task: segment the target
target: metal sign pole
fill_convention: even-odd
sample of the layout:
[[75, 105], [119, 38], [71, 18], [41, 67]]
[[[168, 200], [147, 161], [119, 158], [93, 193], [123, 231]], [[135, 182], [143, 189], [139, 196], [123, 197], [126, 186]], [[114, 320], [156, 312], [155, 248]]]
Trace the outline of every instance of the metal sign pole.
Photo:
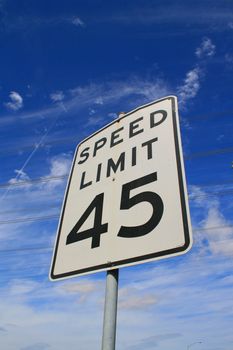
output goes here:
[[118, 289], [118, 280], [119, 270], [117, 269], [107, 271], [106, 280], [106, 288], [105, 301], [104, 318], [103, 327], [102, 346], [102, 350], [115, 350], [116, 329], [117, 311]]
[[[107, 271], [106, 278], [105, 304], [104, 313], [103, 329], [102, 342], [102, 350], [115, 350], [116, 333], [117, 311], [118, 291], [118, 287], [119, 269], [115, 269]], [[126, 113], [121, 111], [118, 115], [118, 120]]]

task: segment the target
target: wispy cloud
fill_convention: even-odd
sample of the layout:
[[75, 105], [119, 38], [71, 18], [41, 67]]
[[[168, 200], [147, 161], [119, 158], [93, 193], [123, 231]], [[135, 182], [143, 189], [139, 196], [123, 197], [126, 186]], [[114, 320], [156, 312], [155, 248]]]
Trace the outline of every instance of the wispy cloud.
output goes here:
[[[65, 92], [66, 97], [61, 101], [57, 100], [64, 97], [60, 94], [53, 95], [53, 101], [54, 97], [57, 103], [54, 105], [45, 109], [17, 115], [17, 119], [15, 116], [6, 116], [1, 117], [0, 122], [1, 125], [7, 125], [15, 121], [28, 122], [31, 120], [40, 119], [43, 117], [50, 118], [55, 118], [64, 113], [64, 103], [65, 105], [65, 112], [73, 113], [78, 111], [85, 107], [91, 108], [99, 105], [100, 106], [109, 104], [119, 102], [123, 99], [131, 100], [130, 108], [134, 108], [138, 105], [151, 101], [168, 94], [168, 87], [166, 82], [161, 79], [153, 79], [149, 80], [134, 76], [124, 80], [119, 80], [107, 81], [103, 83], [93, 83], [83, 86], [79, 86]], [[133, 105], [132, 101], [135, 101]]]
[[[30, 178], [28, 174], [23, 170], [23, 175], [18, 176], [18, 171], [15, 173], [17, 174], [15, 178], [11, 178], [9, 186], [0, 198], [1, 204], [0, 220], [5, 221], [13, 221], [19, 217], [23, 220], [31, 216], [53, 216], [54, 214], [59, 215], [59, 210], [61, 205], [67, 179], [64, 175], [69, 173], [71, 161], [71, 155], [69, 154], [61, 153], [46, 160], [43, 169], [44, 175], [40, 178], [46, 182], [26, 183]], [[17, 247], [27, 246], [33, 244], [42, 245], [46, 243], [48, 247], [51, 247], [50, 236], [46, 235], [47, 230], [43, 230], [39, 237], [30, 236], [30, 244], [20, 239], [22, 230], [24, 232], [24, 236], [27, 235], [27, 229], [34, 224], [34, 232], [40, 223], [25, 220], [25, 221], [10, 224], [12, 229], [9, 232], [5, 230], [3, 226], [0, 226], [0, 238], [1, 242], [4, 242], [4, 248], [8, 249]], [[26, 182], [19, 186], [14, 185], [21, 182]], [[13, 270], [18, 266], [12, 266]], [[50, 181], [46, 181], [49, 177]], [[58, 219], [56, 218], [55, 225]], [[53, 233], [54, 233], [56, 228], [55, 227]], [[7, 235], [7, 240], [5, 239]], [[12, 242], [14, 243], [12, 247]]]
[[233, 230], [231, 221], [226, 219], [223, 215], [218, 207], [216, 206], [210, 208], [206, 217], [202, 224], [204, 228], [209, 228], [214, 227], [209, 231], [207, 230], [206, 236], [208, 237], [209, 247], [212, 253], [217, 254], [221, 254], [225, 255], [232, 256], [233, 252]]
[[140, 309], [146, 309], [154, 305], [158, 302], [157, 297], [152, 293], [150, 293], [142, 294], [138, 292], [137, 291], [136, 295], [134, 290], [133, 294], [131, 289], [130, 292], [122, 298], [121, 296], [119, 302], [119, 307], [122, 309], [135, 309], [133, 310]]
[[142, 4], [144, 6], [128, 8], [124, 12], [117, 9], [114, 13], [108, 14], [104, 17], [100, 16], [94, 20], [98, 22], [115, 22], [128, 26], [134, 24], [143, 25], [148, 27], [155, 24], [177, 25], [177, 24], [186, 26], [185, 30], [203, 30], [203, 28], [210, 31], [216, 31], [223, 30], [228, 28], [229, 23], [233, 23], [233, 15], [231, 9], [231, 5], [225, 6], [217, 5], [210, 1], [197, 1], [190, 11], [190, 3], [178, 0], [175, 3], [168, 1], [156, 4], [148, 3]]
[[[49, 160], [50, 168], [49, 174], [43, 177], [44, 179], [54, 177], [54, 178], [59, 177], [66, 176], [69, 172], [71, 165], [71, 155], [69, 154], [63, 153], [53, 157]], [[60, 185], [64, 184], [64, 179], [60, 178], [62, 179], [57, 179], [54, 181], [50, 181], [46, 183], [40, 185], [41, 190], [50, 190], [50, 191], [56, 188]]]
[[191, 192], [190, 197], [194, 199], [192, 202], [195, 206], [195, 210], [200, 209], [203, 217], [199, 222], [195, 222], [195, 226], [197, 226], [204, 229], [204, 231], [200, 230], [195, 233], [196, 240], [200, 249], [200, 253], [204, 254], [209, 251], [212, 255], [232, 256], [233, 252], [233, 234], [232, 221], [227, 219], [223, 214], [221, 208], [222, 208], [220, 200], [216, 197], [210, 195], [198, 187], [194, 186], [191, 188]]
[[199, 47], [196, 48], [195, 53], [198, 59], [196, 64], [194, 68], [187, 72], [182, 84], [177, 88], [177, 92], [180, 99], [180, 104], [182, 108], [187, 108], [187, 102], [194, 98], [198, 93], [200, 89], [201, 85], [201, 81], [202, 81], [205, 75], [205, 69], [207, 61], [206, 60], [204, 66], [202, 59], [207, 58], [212, 58], [215, 54], [216, 47], [213, 43], [210, 38], [204, 37]]
[[30, 180], [29, 176], [25, 173], [27, 172], [21, 170], [15, 169], [14, 172], [16, 173], [16, 177], [14, 177], [9, 180], [9, 184], [14, 184], [22, 182], [29, 180]]
[[88, 280], [90, 281], [71, 283], [62, 285], [61, 288], [64, 292], [65, 293], [69, 293], [74, 294], [79, 293], [83, 293], [87, 294], [95, 291], [99, 284], [91, 280]]
[[[114, 80], [97, 83], [91, 83], [87, 85], [79, 86], [66, 91], [55, 91], [50, 94], [50, 98], [54, 103], [52, 106], [41, 110], [18, 114], [17, 117], [10, 115], [0, 118], [0, 124], [6, 125], [16, 121], [27, 122], [46, 117], [46, 119], [63, 115], [66, 111], [66, 118], [84, 108], [88, 108], [91, 111], [96, 111], [97, 107], [105, 106], [116, 103], [120, 103], [128, 101], [128, 108], [132, 109], [137, 106], [151, 101], [172, 93], [176, 91], [180, 98], [181, 106], [185, 107], [188, 101], [194, 98], [200, 90], [201, 82], [205, 75], [205, 67], [201, 58], [205, 57], [209, 58], [214, 55], [215, 46], [209, 38], [203, 38], [201, 45], [195, 51], [198, 58], [197, 62], [194, 67], [188, 71], [182, 83], [177, 87], [171, 87], [167, 80], [159, 78], [146, 79], [135, 75], [123, 80]], [[100, 125], [103, 118], [91, 116], [88, 121], [89, 125]]]
[[[233, 305], [230, 286], [233, 282], [227, 277], [232, 271], [232, 259], [224, 259], [206, 255], [201, 257], [191, 253], [169, 263], [169, 260], [140, 267], [121, 270], [121, 284], [119, 292], [119, 303], [118, 332], [119, 336], [118, 345], [119, 349], [140, 349], [151, 350], [158, 345], [162, 348], [171, 348], [178, 349], [190, 343], [190, 339], [208, 339], [210, 348], [219, 346], [223, 337], [227, 334], [226, 343], [230, 345], [232, 341], [229, 319], [232, 315]], [[65, 342], [69, 339], [70, 347], [77, 346], [77, 334], [79, 334], [77, 347], [85, 349], [94, 348], [94, 344], [101, 342], [101, 333], [104, 291], [104, 282], [103, 278], [90, 277], [86, 278], [82, 277], [77, 281], [65, 281], [59, 282], [55, 285], [45, 281], [21, 280], [12, 281], [8, 287], [2, 285], [1, 292], [5, 296], [0, 303], [0, 308], [3, 327], [14, 318], [16, 325], [9, 335], [4, 333], [3, 345], [10, 344], [13, 348], [17, 344], [18, 348], [40, 343], [42, 334], [46, 343], [59, 350], [64, 349]], [[89, 334], [84, 330], [91, 325], [93, 331]], [[77, 313], [82, 321], [77, 323]], [[222, 327], [218, 327], [220, 319]], [[66, 326], [69, 318], [69, 327]], [[64, 329], [66, 336], [64, 340]]]
[[17, 92], [15, 91], [11, 91], [9, 95], [10, 101], [10, 102], [5, 103], [5, 106], [9, 109], [15, 111], [16, 111], [22, 108], [23, 106], [23, 99], [21, 95]]
[[[61, 27], [65, 25], [70, 25], [78, 27], [84, 27], [86, 26], [83, 20], [78, 15], [71, 13], [64, 14], [63, 12], [52, 15], [51, 16], [47, 15], [41, 15], [33, 11], [33, 7], [29, 5], [28, 10], [31, 12], [29, 16], [25, 11], [20, 13], [18, 12], [14, 12], [8, 9], [6, 5], [4, 0], [0, 1], [1, 19], [1, 30], [10, 31], [24, 31], [24, 35], [29, 29], [31, 31], [36, 29], [37, 30], [43, 27]], [[32, 9], [32, 12], [29, 10]]]
[[[73, 113], [78, 111], [86, 107], [90, 110], [96, 112], [96, 108], [116, 103], [121, 103], [123, 99], [128, 99], [128, 103], [129, 109], [172, 93], [175, 90], [180, 98], [181, 106], [185, 107], [188, 101], [194, 98], [200, 90], [201, 82], [205, 75], [205, 67], [207, 60], [203, 62], [202, 58], [211, 58], [214, 54], [216, 48], [210, 38], [204, 37], [199, 47], [196, 48], [195, 53], [197, 57], [197, 61], [194, 67], [188, 71], [182, 83], [177, 87], [171, 88], [165, 79], [157, 78], [146, 79], [138, 76], [132, 76], [122, 80], [114, 80], [97, 83], [92, 83], [82, 86], [78, 86], [64, 92], [59, 90], [51, 93], [50, 98], [54, 103], [54, 105], [45, 109], [17, 115], [17, 119], [13, 116], [3, 116], [0, 121], [0, 124], [5, 125], [16, 121], [27, 122], [43, 117], [52, 118], [59, 116], [66, 112], [66, 117]], [[88, 121], [89, 125], [100, 125], [99, 117], [91, 116]], [[135, 100], [135, 104], [131, 103]]]
[[80, 19], [81, 18], [77, 16], [75, 17], [71, 20], [71, 23], [78, 27], [85, 27], [85, 23]]
[[60, 102], [64, 100], [65, 96], [63, 92], [61, 91], [57, 91], [50, 94], [50, 99], [54, 102]]
[[212, 42], [210, 38], [204, 37], [206, 38], [203, 38], [201, 45], [197, 48], [195, 53], [198, 58], [210, 57], [214, 56], [216, 48], [216, 47]]
[[195, 67], [195, 68], [191, 70], [187, 73], [182, 85], [178, 87], [178, 94], [180, 98], [180, 104], [184, 106], [185, 104], [186, 106], [187, 101], [195, 97], [197, 94], [200, 88], [200, 81], [202, 74], [201, 70], [199, 67]]
[[[191, 11], [188, 3], [179, 0], [175, 3], [168, 1], [156, 4], [146, 1], [143, 5], [137, 4], [129, 5], [123, 11], [117, 7], [113, 10], [107, 6], [102, 10], [87, 14], [88, 22], [92, 24], [106, 23], [109, 25], [121, 25], [130, 26], [135, 24], [146, 27], [157, 25], [177, 25], [185, 26], [185, 31], [203, 31], [203, 28], [209, 32], [231, 29], [233, 21], [233, 17], [231, 9], [231, 5], [223, 4], [226, 6], [221, 6], [221, 3], [213, 5], [212, 1], [196, 1]], [[18, 30], [39, 29], [43, 26], [60, 26], [66, 24], [81, 28], [86, 27], [86, 22], [77, 14], [69, 14], [65, 15], [61, 13], [56, 16], [47, 16], [23, 15], [15, 15], [8, 13], [5, 8], [2, 21], [3, 27], [7, 30], [14, 31]], [[180, 30], [183, 32], [183, 28]]]
[[13, 280], [9, 288], [9, 294], [13, 296], [20, 295], [24, 295], [29, 293], [33, 291], [34, 292], [36, 288], [40, 287], [39, 286], [39, 283], [34, 281], [29, 280], [25, 280], [19, 279], [21, 280]]

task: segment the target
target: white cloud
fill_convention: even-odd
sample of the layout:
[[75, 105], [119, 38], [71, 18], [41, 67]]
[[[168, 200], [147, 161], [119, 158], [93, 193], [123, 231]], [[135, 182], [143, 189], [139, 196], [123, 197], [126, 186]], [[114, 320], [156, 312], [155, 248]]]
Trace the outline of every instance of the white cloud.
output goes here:
[[[86, 281], [85, 280], [80, 282], [74, 283], [65, 283], [57, 289], [58, 293], [60, 293], [67, 296], [68, 294], [76, 298], [78, 303], [83, 303], [87, 302], [88, 298], [89, 298], [97, 293], [98, 291], [99, 290], [104, 288], [104, 283], [101, 281], [95, 281], [90, 279]], [[102, 301], [101, 299], [101, 304], [103, 304]]]
[[214, 56], [216, 47], [212, 42], [211, 39], [207, 38], [203, 38], [201, 45], [197, 48], [195, 53], [198, 58], [201, 58], [210, 57]]
[[61, 290], [62, 290], [66, 293], [76, 294], [77, 293], [83, 293], [88, 294], [95, 291], [98, 286], [99, 288], [99, 283], [89, 280], [90, 281], [85, 281], [74, 283], [67, 283], [61, 286]]
[[[212, 254], [216, 254], [226, 256], [233, 256], [233, 228], [229, 226], [233, 223], [225, 218], [221, 211], [221, 205], [220, 201], [209, 193], [204, 191], [196, 186], [191, 186], [191, 192], [189, 198], [192, 199], [192, 203], [195, 207], [195, 209], [200, 208], [202, 213], [204, 217], [201, 221], [194, 225], [202, 228], [196, 232], [195, 233], [197, 246], [199, 246], [201, 254], [205, 253], [209, 250]], [[202, 241], [207, 239], [208, 246]], [[203, 231], [201, 230], [203, 227]]]
[[16, 111], [22, 108], [23, 106], [23, 99], [21, 95], [17, 92], [13, 91], [11, 91], [9, 95], [9, 97], [11, 101], [6, 103], [5, 104], [6, 107], [11, 110]]
[[89, 108], [89, 115], [92, 115], [96, 113], [96, 110], [92, 108]]
[[220, 1], [219, 6], [215, 2], [216, 6], [212, 6], [212, 1], [198, 1], [190, 10], [190, 2], [186, 1], [179, 1], [174, 2], [168, 1], [159, 3], [157, 2], [148, 2], [150, 5], [145, 4], [139, 8], [137, 7], [117, 11], [114, 11], [106, 16], [96, 18], [96, 21], [101, 22], [101, 21], [110, 22], [117, 22], [121, 24], [130, 25], [134, 24], [141, 25], [147, 25], [162, 24], [167, 25], [171, 24], [176, 25], [176, 29], [173, 33], [179, 32], [177, 24], [185, 25], [185, 31], [189, 30], [193, 32], [214, 31], [218, 31], [224, 29], [228, 26], [228, 23], [232, 23], [232, 19], [231, 2], [228, 7], [222, 6]]
[[65, 96], [63, 92], [61, 91], [57, 91], [50, 94], [51, 101], [52, 100], [54, 102], [60, 102], [64, 100]]
[[39, 285], [38, 283], [33, 281], [20, 279], [21, 280], [13, 280], [8, 290], [9, 290], [9, 294], [13, 296], [18, 295], [22, 295], [30, 293], [34, 291], [39, 287]]
[[156, 294], [152, 293], [149, 291], [144, 291], [136, 285], [135, 287], [130, 286], [124, 287], [119, 290], [119, 307], [122, 309], [138, 309], [145, 310], [149, 307], [151, 307], [156, 304], [157, 304], [159, 300], [158, 299]]
[[[44, 176], [44, 179], [52, 177], [64, 177], [70, 172], [71, 164], [72, 159], [70, 154], [64, 154], [66, 153], [53, 157], [49, 160], [50, 168], [48, 175]], [[51, 191], [62, 184], [64, 184], [64, 179], [62, 178], [61, 179], [57, 179], [46, 182], [41, 184], [41, 189]]]
[[[4, 226], [0, 226], [0, 241], [4, 242], [3, 249], [11, 249], [12, 245], [15, 247], [27, 246], [31, 244], [42, 245], [46, 244], [48, 248], [52, 246], [53, 235], [55, 234], [57, 221], [56, 214], [58, 217], [67, 179], [71, 164], [71, 155], [63, 153], [48, 159], [49, 168], [46, 174], [39, 179], [46, 181], [31, 183], [27, 183], [30, 178], [24, 171], [15, 171], [21, 175], [11, 179], [8, 187], [3, 196], [0, 197], [1, 207], [0, 220], [5, 221], [13, 221], [19, 218], [25, 221], [15, 223], [10, 225], [11, 230], [5, 230]], [[31, 217], [49, 216], [54, 216], [52, 223], [55, 224], [53, 231], [49, 232], [43, 228], [39, 236], [30, 237], [30, 244], [25, 241], [21, 240], [21, 236], [22, 230], [25, 237], [32, 226], [34, 232], [43, 223], [27, 221], [26, 218]], [[11, 262], [12, 270], [17, 269], [17, 266]], [[24, 181], [27, 182], [19, 186], [17, 185]], [[25, 266], [26, 271], [31, 266]], [[27, 260], [21, 264], [27, 264]], [[47, 223], [52, 224], [50, 219]], [[45, 180], [52, 177], [49, 181]]]
[[16, 169], [13, 171], [16, 173], [16, 177], [12, 178], [9, 180], [9, 184], [13, 184], [22, 182], [30, 180], [30, 178], [25, 171], [20, 170]]
[[153, 80], [144, 80], [135, 76], [123, 81], [112, 81], [106, 82], [102, 84], [90, 84], [90, 85], [73, 89], [70, 92], [72, 96], [72, 101], [70, 101], [70, 106], [74, 105], [74, 103], [76, 107], [79, 100], [82, 105], [87, 104], [94, 103], [101, 106], [105, 104], [117, 102], [124, 98], [131, 99], [131, 101], [135, 101], [134, 103], [134, 107], [141, 103], [146, 103], [168, 94], [168, 89], [167, 85], [164, 80], [159, 79]]
[[50, 171], [48, 175], [48, 177], [59, 176], [63, 176], [68, 174], [70, 169], [71, 163], [71, 158], [70, 154], [63, 153], [50, 159]]
[[6, 125], [19, 120], [27, 122], [30, 120], [41, 119], [42, 117], [51, 118], [57, 117], [65, 112], [74, 113], [85, 107], [89, 107], [92, 105], [106, 106], [111, 103], [119, 103], [124, 99], [128, 100], [129, 108], [133, 108], [169, 94], [169, 90], [166, 82], [161, 79], [155, 79], [147, 80], [134, 76], [124, 80], [110, 81], [98, 84], [93, 83], [85, 86], [79, 86], [66, 92], [65, 96], [67, 96], [65, 108], [64, 109], [63, 101], [55, 101], [60, 103], [55, 103], [52, 107], [28, 113], [24, 113], [20, 115], [14, 116], [3, 116], [0, 120], [0, 125]]
[[119, 307], [123, 309], [144, 309], [151, 306], [156, 304], [157, 303], [157, 299], [155, 295], [151, 294], [146, 294], [148, 295], [129, 295], [127, 299], [121, 300], [119, 302]]
[[116, 119], [118, 117], [117, 113], [111, 112], [109, 114], [108, 112], [108, 117], [112, 119]]
[[[192, 99], [195, 98], [200, 89], [200, 85], [202, 78], [203, 80], [205, 70], [203, 68], [200, 61], [198, 61], [195, 67], [186, 73], [186, 76], [182, 84], [178, 86], [177, 91], [180, 101], [181, 107], [186, 108], [187, 106], [187, 102]], [[196, 56], [200, 59], [211, 57], [215, 54], [215, 46], [209, 38], [205, 37], [202, 41], [200, 46], [195, 51]]]
[[[232, 316], [233, 304], [231, 282], [228, 278], [228, 288], [223, 287], [226, 283], [225, 273], [232, 273], [232, 259], [226, 259], [206, 257], [201, 258], [195, 254], [190, 253], [181, 258], [175, 258], [165, 261], [134, 268], [121, 269], [119, 300], [117, 349], [153, 349], [158, 342], [161, 350], [185, 348], [191, 339], [208, 339], [210, 348], [218, 345], [224, 338], [224, 346], [228, 348], [232, 340], [231, 325], [228, 318]], [[5, 350], [26, 348], [43, 342], [50, 345], [51, 349], [62, 350], [68, 342], [69, 348], [92, 349], [101, 344], [102, 316], [103, 316], [104, 278], [100, 274], [90, 277], [80, 277], [78, 282], [63, 281], [54, 283], [49, 283], [44, 280], [36, 283], [30, 280], [21, 280], [27, 288], [20, 287], [23, 298], [19, 298], [14, 294], [9, 294], [6, 286], [2, 285], [0, 289], [2, 297], [0, 302], [1, 326], [7, 330], [1, 340], [2, 346]], [[11, 330], [8, 325], [14, 321], [15, 325]], [[17, 281], [9, 285], [17, 287]], [[87, 328], [92, 331], [86, 333]], [[223, 337], [228, 333], [228, 338]]]
[[199, 207], [203, 207], [207, 209], [214, 207], [215, 207], [218, 205], [218, 201], [216, 200], [214, 196], [210, 197], [209, 197], [207, 192], [206, 192], [201, 188], [197, 186], [190, 186], [189, 189], [190, 190], [189, 199], [193, 200], [192, 201], [192, 204]]
[[103, 99], [104, 98], [100, 96], [95, 99], [95, 104], [99, 105], [103, 105], [104, 104]]
[[206, 219], [202, 222], [203, 228], [214, 228], [210, 230], [207, 230], [206, 233], [211, 251], [215, 254], [220, 254], [232, 256], [233, 254], [233, 228], [229, 227], [232, 223], [224, 217], [217, 206], [214, 206], [209, 209]]
[[85, 25], [85, 24], [79, 17], [75, 17], [71, 20], [72, 24], [74, 24], [76, 26], [84, 27]]
[[[68, 343], [70, 348], [91, 349], [95, 348], [96, 343], [100, 343], [102, 320], [102, 305], [99, 301], [103, 299], [104, 287], [100, 288], [96, 288], [94, 292], [86, 294], [88, 297], [82, 302], [76, 302], [81, 297], [76, 293], [59, 293], [59, 284], [69, 284], [69, 282], [59, 282], [55, 284], [47, 281], [45, 277], [42, 281], [36, 283], [30, 280], [22, 280], [22, 285], [31, 286], [37, 283], [37, 287], [28, 292], [21, 286], [19, 280], [15, 285], [19, 284], [22, 298], [15, 294], [9, 294], [8, 289], [6, 285], [0, 289], [1, 295], [4, 295], [4, 300], [0, 301], [1, 325], [6, 331], [1, 341], [2, 347], [7, 350], [14, 349], [46, 349], [50, 345], [52, 349], [63, 350]], [[85, 287], [81, 293], [85, 295]], [[9, 326], [14, 322], [14, 328]], [[92, 330], [86, 333], [86, 329]], [[82, 283], [85, 285], [85, 278]], [[11, 286], [15, 283], [10, 283]]]
[[187, 102], [189, 100], [195, 97], [197, 94], [200, 88], [200, 81], [202, 76], [202, 72], [200, 68], [196, 67], [188, 72], [187, 73], [182, 85], [181, 84], [178, 88], [178, 94], [180, 99], [180, 103], [184, 106]]

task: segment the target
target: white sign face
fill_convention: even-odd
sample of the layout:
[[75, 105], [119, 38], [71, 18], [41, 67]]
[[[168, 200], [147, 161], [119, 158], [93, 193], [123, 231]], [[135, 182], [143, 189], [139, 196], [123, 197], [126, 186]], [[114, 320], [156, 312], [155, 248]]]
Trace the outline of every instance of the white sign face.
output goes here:
[[62, 210], [58, 231], [51, 270], [51, 279], [60, 279], [75, 275], [116, 268], [184, 253], [191, 247], [191, 234], [189, 214], [178, 120], [176, 97], [167, 97], [160, 100], [139, 108], [121, 117], [86, 139], [78, 145], [74, 159]]

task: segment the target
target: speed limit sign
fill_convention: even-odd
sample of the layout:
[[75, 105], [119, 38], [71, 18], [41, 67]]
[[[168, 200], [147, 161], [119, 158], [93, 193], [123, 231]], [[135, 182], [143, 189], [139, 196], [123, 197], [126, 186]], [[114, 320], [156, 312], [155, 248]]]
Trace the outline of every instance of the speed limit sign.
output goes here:
[[77, 148], [74, 158], [62, 209], [52, 263], [50, 276], [52, 280], [130, 265], [184, 253], [191, 247], [191, 231], [181, 145], [176, 97], [170, 96], [144, 106], [140, 107], [112, 122], [80, 143]]

